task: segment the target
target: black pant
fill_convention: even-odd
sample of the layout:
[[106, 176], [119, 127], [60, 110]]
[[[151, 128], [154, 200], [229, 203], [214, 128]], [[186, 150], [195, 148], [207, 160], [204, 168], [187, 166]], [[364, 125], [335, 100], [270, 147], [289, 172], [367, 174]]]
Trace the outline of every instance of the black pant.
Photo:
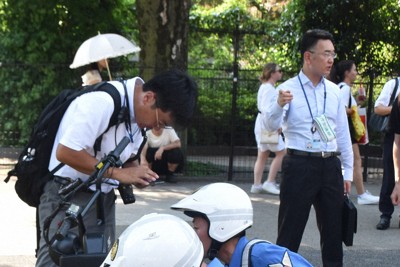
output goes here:
[[168, 174], [168, 163], [177, 164], [179, 165], [175, 171], [175, 172], [179, 172], [182, 169], [183, 165], [183, 156], [182, 152], [179, 148], [175, 148], [170, 150], [165, 150], [163, 153], [162, 158], [163, 159], [154, 161], [154, 156], [156, 152], [159, 148], [148, 147], [146, 155], [146, 161], [152, 164], [152, 170], [159, 174]]
[[343, 177], [341, 171], [341, 162], [337, 157], [321, 158], [306, 156], [286, 155], [283, 160], [282, 165], [282, 179], [280, 187], [280, 203], [278, 221], [278, 233], [277, 244], [286, 247], [295, 252], [298, 251], [309, 216], [311, 206], [314, 206], [319, 231], [323, 265], [325, 266], [343, 266], [342, 231], [342, 211], [344, 196], [344, 192]]
[[390, 219], [394, 211], [394, 205], [393, 205], [390, 197], [392, 192], [395, 185], [394, 172], [393, 155], [393, 151], [394, 133], [386, 133], [384, 137], [383, 158], [383, 175], [381, 188], [380, 195], [379, 205], [379, 209], [381, 213], [381, 217], [385, 217]]

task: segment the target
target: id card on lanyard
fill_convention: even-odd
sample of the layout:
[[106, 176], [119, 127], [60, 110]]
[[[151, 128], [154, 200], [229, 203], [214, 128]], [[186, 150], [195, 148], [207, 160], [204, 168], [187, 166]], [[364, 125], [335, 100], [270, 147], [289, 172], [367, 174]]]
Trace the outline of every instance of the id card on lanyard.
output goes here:
[[[301, 81], [300, 77], [298, 75], [298, 79], [305, 97], [306, 101], [312, 120], [311, 132], [313, 136], [317, 130], [319, 134], [322, 139], [322, 141], [326, 143], [335, 139], [336, 137], [335, 132], [333, 131], [325, 114], [326, 100], [326, 86], [324, 82], [324, 105], [323, 114], [319, 116], [315, 117], [313, 115], [311, 109], [305, 90]], [[306, 148], [310, 149], [312, 148], [317, 150], [320, 146], [320, 140], [318, 140], [314, 138], [312, 138], [312, 139], [306, 142]]]

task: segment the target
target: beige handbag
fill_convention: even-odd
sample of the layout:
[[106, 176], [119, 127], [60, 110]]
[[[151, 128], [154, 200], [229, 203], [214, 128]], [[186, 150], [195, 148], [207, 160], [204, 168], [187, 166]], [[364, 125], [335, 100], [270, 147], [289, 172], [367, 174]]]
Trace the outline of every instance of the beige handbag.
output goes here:
[[278, 131], [273, 131], [261, 130], [261, 134], [260, 141], [261, 144], [278, 144], [279, 142], [279, 135]]

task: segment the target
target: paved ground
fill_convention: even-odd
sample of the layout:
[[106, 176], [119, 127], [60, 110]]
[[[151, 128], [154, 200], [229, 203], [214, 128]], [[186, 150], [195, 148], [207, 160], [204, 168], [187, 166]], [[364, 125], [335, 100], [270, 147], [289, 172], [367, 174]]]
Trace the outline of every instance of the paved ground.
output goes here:
[[[2, 214], [0, 224], [0, 235], [2, 239], [0, 243], [0, 267], [23, 266], [34, 266], [35, 260], [34, 256], [35, 240], [35, 210], [29, 207], [17, 198], [13, 188], [13, 181], [8, 184], [0, 183], [0, 210]], [[378, 206], [363, 206], [357, 205], [359, 217], [358, 222], [358, 231], [355, 237], [354, 246], [344, 248], [344, 266], [400, 266], [400, 232], [398, 215], [399, 211], [396, 209], [390, 230], [382, 231], [375, 230], [375, 226], [379, 219]], [[161, 184], [141, 190], [134, 190], [137, 200], [135, 204], [124, 205], [118, 200], [117, 209], [117, 219], [118, 233], [122, 232], [128, 225], [145, 214], [153, 212], [174, 214], [188, 220], [182, 213], [170, 210], [170, 205], [176, 202], [197, 188], [210, 182], [226, 181], [222, 177], [206, 178], [187, 178], [181, 177], [178, 184]], [[279, 197], [266, 194], [255, 195], [250, 194], [254, 207], [254, 218], [255, 224], [248, 232], [249, 238], [258, 237], [274, 242], [276, 238], [277, 218], [279, 201]], [[320, 258], [319, 235], [316, 226], [314, 213], [312, 212], [304, 235], [301, 247], [299, 252], [309, 260], [314, 266], [322, 266]], [[247, 175], [248, 178], [235, 178], [234, 183], [249, 192], [252, 180], [251, 175]], [[379, 194], [380, 180], [372, 179], [366, 184], [366, 188], [374, 194]], [[350, 197], [356, 202], [355, 196]]]

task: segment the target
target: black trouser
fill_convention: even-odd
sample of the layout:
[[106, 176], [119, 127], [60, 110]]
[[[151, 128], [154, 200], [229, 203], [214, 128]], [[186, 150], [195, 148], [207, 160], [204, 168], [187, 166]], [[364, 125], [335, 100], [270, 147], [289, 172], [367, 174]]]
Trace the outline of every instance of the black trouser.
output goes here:
[[182, 152], [179, 148], [175, 148], [170, 150], [165, 150], [163, 153], [161, 160], [154, 160], [154, 156], [157, 151], [160, 148], [156, 147], [148, 147], [146, 155], [146, 161], [152, 164], [152, 170], [159, 174], [168, 174], [168, 163], [173, 164], [178, 164], [178, 166], [175, 172], [179, 172], [182, 169], [183, 165], [183, 156]]
[[394, 133], [386, 133], [384, 137], [383, 158], [383, 175], [381, 188], [380, 195], [379, 205], [379, 209], [381, 213], [381, 218], [384, 217], [390, 219], [394, 211], [394, 205], [393, 205], [390, 197], [392, 192], [395, 185], [394, 172], [393, 155], [393, 151]]
[[344, 196], [344, 192], [343, 177], [341, 171], [341, 162], [337, 157], [321, 158], [306, 156], [286, 155], [283, 160], [282, 165], [282, 179], [280, 187], [280, 203], [278, 221], [278, 233], [277, 244], [286, 247], [295, 252], [298, 251], [309, 216], [311, 206], [314, 206], [316, 214], [318, 228], [320, 233], [320, 242], [322, 254], [323, 266], [343, 266], [342, 231], [342, 211]]

